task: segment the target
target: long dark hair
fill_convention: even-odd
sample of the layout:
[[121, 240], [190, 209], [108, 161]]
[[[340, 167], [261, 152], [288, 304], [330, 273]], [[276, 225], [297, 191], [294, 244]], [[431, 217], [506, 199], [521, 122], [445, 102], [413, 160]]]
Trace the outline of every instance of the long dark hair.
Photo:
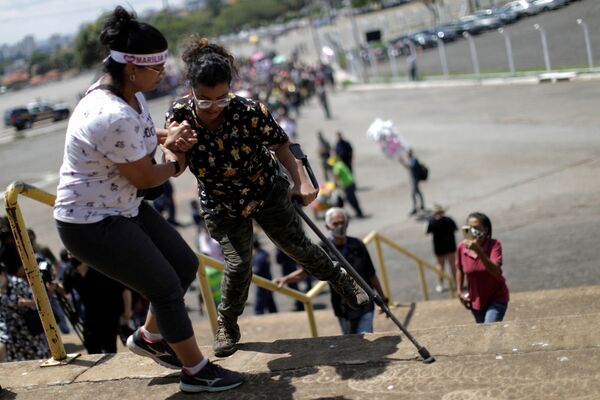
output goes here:
[[[121, 6], [117, 6], [112, 13], [108, 15], [101, 30], [100, 39], [101, 44], [112, 50], [136, 54], [150, 54], [165, 51], [168, 47], [168, 42], [161, 32], [152, 26], [146, 23], [138, 21], [134, 12], [129, 12]], [[111, 58], [109, 56], [104, 63], [104, 72], [108, 73], [111, 77], [114, 85], [117, 89], [121, 89], [123, 84], [124, 76], [123, 72], [126, 64], [118, 63]]]
[[186, 66], [186, 77], [191, 87], [193, 87], [199, 84], [212, 87], [224, 82], [230, 84], [232, 80], [237, 77], [237, 70], [234, 57], [223, 47], [211, 42], [206, 38], [196, 35], [192, 35], [186, 42], [182, 55], [182, 59]]
[[483, 213], [479, 212], [474, 212], [470, 214], [469, 214], [467, 218], [467, 221], [472, 218], [474, 218], [478, 220], [488, 231], [488, 237], [492, 238], [492, 225], [491, 221], [488, 216]]

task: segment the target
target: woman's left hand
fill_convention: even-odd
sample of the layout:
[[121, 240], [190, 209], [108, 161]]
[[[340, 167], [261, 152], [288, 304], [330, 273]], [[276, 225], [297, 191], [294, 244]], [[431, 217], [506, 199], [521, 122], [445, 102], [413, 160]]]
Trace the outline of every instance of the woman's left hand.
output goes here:
[[307, 206], [313, 201], [314, 201], [318, 194], [318, 189], [315, 189], [312, 184], [308, 181], [304, 181], [299, 185], [294, 185], [290, 192], [290, 196], [292, 200], [297, 199], [301, 200], [303, 206]]
[[167, 127], [167, 138], [165, 141], [164, 146], [170, 150], [185, 152], [191, 149], [198, 141], [196, 132], [191, 127], [187, 121], [184, 121], [180, 124], [174, 121]]

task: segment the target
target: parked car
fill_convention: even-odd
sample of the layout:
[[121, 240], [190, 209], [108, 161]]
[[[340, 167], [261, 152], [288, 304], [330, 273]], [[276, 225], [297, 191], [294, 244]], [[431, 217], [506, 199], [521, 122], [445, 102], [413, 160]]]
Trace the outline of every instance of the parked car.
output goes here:
[[467, 32], [471, 35], [477, 35], [481, 33], [487, 29], [485, 26], [479, 23], [479, 19], [474, 15], [468, 15], [463, 17], [458, 20], [457, 24], [461, 33]]
[[426, 32], [432, 35], [436, 36], [445, 43], [451, 42], [457, 39], [458, 35], [457, 31], [458, 31], [456, 25], [452, 24], [443, 24], [426, 30]]
[[495, 14], [493, 10], [489, 9], [485, 9], [477, 12], [474, 14], [477, 18], [478, 24], [482, 26], [486, 30], [490, 30], [500, 28], [503, 24], [501, 18]]
[[411, 34], [409, 38], [415, 45], [423, 49], [427, 49], [429, 48], [436, 47], [437, 43], [436, 34], [428, 32], [430, 30], [424, 30]]
[[45, 120], [57, 121], [67, 119], [70, 114], [70, 110], [68, 106], [62, 103], [50, 103], [46, 101], [30, 102], [27, 106], [19, 106], [5, 111], [4, 116], [4, 123], [7, 127], [11, 126], [19, 130], [30, 128], [34, 122]]
[[70, 114], [70, 110], [68, 106], [62, 103], [52, 103], [45, 101], [35, 101], [37, 102], [32, 102], [27, 105], [27, 108], [31, 115], [34, 122], [37, 121], [51, 119], [54, 121], [62, 120], [68, 118]]
[[505, 5], [506, 9], [516, 12], [519, 17], [523, 17], [535, 15], [541, 12], [542, 8], [538, 6], [533, 5], [533, 4], [526, 0], [516, 0], [510, 2]]
[[26, 107], [15, 107], [4, 112], [4, 125], [7, 127], [14, 127], [18, 130], [22, 130], [30, 127], [33, 123], [33, 119], [29, 111]]
[[493, 10], [494, 15], [495, 15], [500, 18], [503, 24], [507, 25], [516, 22], [520, 17], [520, 15], [515, 11], [509, 7], [505, 6], [501, 6], [494, 9]]
[[563, 7], [567, 5], [568, 5], [569, 1], [567, 0], [534, 0], [533, 5], [540, 7], [541, 7], [542, 11], [546, 11], [555, 10]]

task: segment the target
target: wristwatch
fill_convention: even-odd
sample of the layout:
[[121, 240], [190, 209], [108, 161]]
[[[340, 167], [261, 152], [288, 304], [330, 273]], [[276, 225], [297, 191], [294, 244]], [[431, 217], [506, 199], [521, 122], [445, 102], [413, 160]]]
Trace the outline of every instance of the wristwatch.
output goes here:
[[169, 162], [173, 164], [175, 167], [175, 171], [174, 175], [177, 175], [181, 170], [181, 168], [178, 161], [174, 160], [170, 160]]

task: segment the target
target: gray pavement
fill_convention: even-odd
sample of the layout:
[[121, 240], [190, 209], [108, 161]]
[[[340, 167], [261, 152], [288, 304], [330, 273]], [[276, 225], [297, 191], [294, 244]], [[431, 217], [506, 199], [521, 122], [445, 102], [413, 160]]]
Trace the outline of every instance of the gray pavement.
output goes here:
[[[356, 149], [356, 169], [360, 201], [371, 218], [352, 222], [350, 233], [361, 237], [373, 230], [381, 232], [427, 260], [433, 261], [430, 239], [423, 234], [423, 222], [406, 216], [410, 208], [408, 175], [401, 165], [385, 158], [365, 134], [367, 127], [377, 117], [393, 120], [400, 132], [430, 169], [431, 179], [423, 185], [427, 205], [438, 202], [450, 207], [449, 213], [460, 224], [470, 211], [480, 210], [489, 214], [494, 224], [494, 235], [503, 242], [505, 257], [504, 269], [510, 290], [517, 291], [598, 284], [595, 239], [598, 235], [600, 184], [597, 179], [600, 144], [597, 93], [600, 81], [584, 81], [551, 84], [398, 89], [384, 90], [339, 91], [330, 95], [334, 118], [326, 121], [315, 100], [308, 104], [299, 120], [299, 139], [320, 176], [316, 151], [316, 131], [320, 128], [331, 141], [338, 128], [346, 134]], [[54, 193], [64, 144], [64, 125], [55, 131], [0, 146], [0, 188], [17, 179], [35, 183]], [[415, 265], [391, 251], [384, 250], [394, 298], [402, 302], [411, 302], [421, 298]], [[60, 246], [48, 208], [23, 199], [22, 206], [26, 223], [37, 231], [39, 240], [58, 252]], [[190, 223], [189, 203], [196, 195], [194, 179], [189, 173], [174, 181], [179, 220]], [[150, 102], [155, 121], [160, 121], [169, 101], [162, 99]], [[194, 228], [188, 227], [180, 230], [193, 247]], [[283, 310], [291, 309], [291, 302], [278, 296], [277, 300]], [[190, 307], [196, 308], [196, 299], [189, 298]], [[274, 276], [279, 275], [279, 268], [273, 265]], [[430, 275], [429, 284], [433, 287], [434, 277]], [[325, 296], [321, 304], [329, 304]]]

